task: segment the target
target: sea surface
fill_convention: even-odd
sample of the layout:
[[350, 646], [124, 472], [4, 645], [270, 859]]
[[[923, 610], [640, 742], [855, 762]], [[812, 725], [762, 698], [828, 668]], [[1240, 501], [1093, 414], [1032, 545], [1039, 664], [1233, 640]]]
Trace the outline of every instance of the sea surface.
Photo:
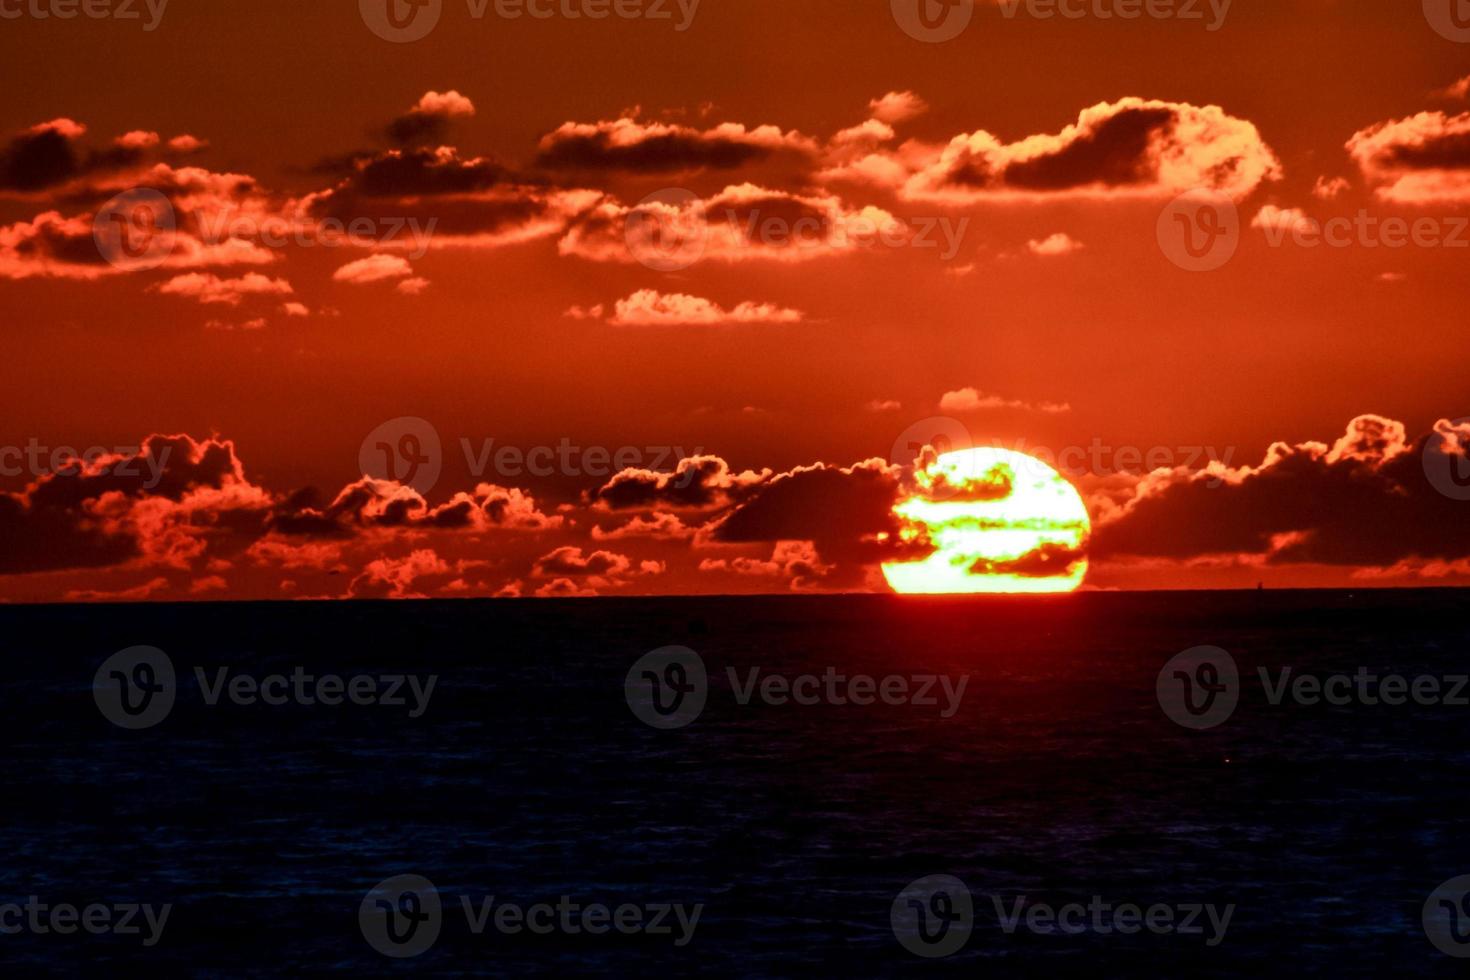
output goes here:
[[[915, 599], [887, 596], [466, 602], [0, 607], [5, 643], [0, 903], [172, 906], [153, 946], [143, 935], [0, 933], [0, 971], [161, 976], [426, 975], [546, 976], [1454, 976], [1467, 966], [1431, 943], [1421, 911], [1440, 884], [1470, 872], [1470, 706], [1272, 703], [1258, 673], [1430, 676], [1470, 674], [1470, 593], [1450, 591], [1321, 592], [1091, 594], [1029, 599]], [[505, 905], [700, 906], [693, 932], [664, 934], [475, 931], [463, 911]], [[419, 716], [405, 681], [405, 705], [207, 702], [223, 676], [365, 676], [381, 694], [397, 674], [436, 680]], [[1233, 908], [1225, 934], [1195, 933], [1005, 927], [1011, 911], [1094, 901], [1115, 905]], [[1240, 673], [1233, 713], [1201, 731], [1173, 722], [1158, 696], [1176, 654], [1204, 646], [1227, 652]], [[442, 907], [432, 942], [418, 956], [385, 956], [366, 935], [380, 883], [406, 874], [430, 881]], [[828, 676], [865, 677], [916, 693], [925, 676], [966, 684], [956, 703], [933, 681], [933, 703], [785, 703], [744, 692], [750, 678]], [[949, 925], [963, 943], [947, 956], [919, 955], [902, 943], [894, 915], [952, 912], [906, 890], [933, 875], [962, 882], [974, 915]], [[104, 663], [132, 682], [162, 681], [112, 656], [139, 646], [164, 654], [176, 675], [165, 716], [128, 729], [108, 719], [124, 689]], [[695, 685], [693, 674], [642, 658], [674, 645], [692, 652], [708, 680], [697, 717], [649, 715], [653, 680]]]

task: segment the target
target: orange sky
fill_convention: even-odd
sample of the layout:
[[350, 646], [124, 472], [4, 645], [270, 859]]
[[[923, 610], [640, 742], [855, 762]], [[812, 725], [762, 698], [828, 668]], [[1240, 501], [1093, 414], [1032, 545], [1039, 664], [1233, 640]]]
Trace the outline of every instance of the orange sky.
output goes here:
[[[1412, 2], [1303, 0], [1187, 6], [1202, 17], [1110, 18], [1130, 0], [1074, 2], [1080, 18], [1038, 18], [1036, 5], [979, 4], [968, 27], [944, 44], [910, 37], [887, 2], [738, 0], [631, 4], [670, 17], [567, 17], [598, 0], [557, 0], [550, 18], [473, 16], [477, 4], [447, 0], [427, 37], [393, 44], [368, 26], [387, 1], [166, 3], [159, 15], [59, 18], [52, 0], [0, 0], [0, 311], [8, 331], [0, 416], [0, 596], [13, 599], [730, 592], [882, 588], [880, 534], [908, 476], [894, 447], [948, 417], [977, 444], [1066, 455], [1095, 524], [1089, 586], [1115, 588], [1464, 584], [1470, 572], [1464, 487], [1449, 477], [1470, 442], [1463, 361], [1470, 196], [1470, 36]], [[139, 187], [163, 195], [179, 224], [166, 255], [146, 269], [109, 264], [92, 230], [117, 195]], [[1196, 188], [1239, 224], [1232, 257], [1210, 272], [1182, 269], [1170, 202]], [[362, 483], [364, 440], [379, 428], [398, 447], [421, 418], [440, 440], [436, 481]], [[601, 447], [539, 475], [472, 462], [491, 438], [495, 447]], [[135, 453], [152, 435], [156, 481], [102, 460], [89, 475], [51, 472], [55, 447]], [[700, 255], [676, 270], [648, 259], [636, 231], [645, 219], [699, 234]], [[427, 244], [323, 241], [326, 220], [367, 220], [375, 240], [413, 221]], [[638, 472], [671, 467], [678, 455], [701, 456], [680, 477]], [[263, 220], [292, 231], [279, 246], [254, 233]], [[1336, 220], [1334, 243], [1314, 240], [1311, 223]], [[637, 209], [648, 194], [685, 206]]]

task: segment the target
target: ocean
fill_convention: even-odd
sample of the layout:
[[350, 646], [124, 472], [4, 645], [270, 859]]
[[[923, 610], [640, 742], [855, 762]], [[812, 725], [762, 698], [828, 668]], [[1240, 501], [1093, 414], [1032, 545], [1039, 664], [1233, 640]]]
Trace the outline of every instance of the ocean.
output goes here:
[[216, 976], [427, 973], [432, 975], [1019, 976], [1460, 975], [1470, 946], [1469, 854], [1470, 698], [1470, 595], [1427, 591], [1080, 594], [1059, 597], [932, 599], [872, 596], [0, 607], [8, 649], [0, 689], [6, 724], [0, 959], [7, 971]]

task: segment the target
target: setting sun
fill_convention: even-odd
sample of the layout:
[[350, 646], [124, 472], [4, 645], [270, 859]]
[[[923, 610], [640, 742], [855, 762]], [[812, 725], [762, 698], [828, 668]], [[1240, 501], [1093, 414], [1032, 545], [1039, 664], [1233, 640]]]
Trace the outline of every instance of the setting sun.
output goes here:
[[922, 561], [883, 564], [883, 573], [895, 592], [914, 594], [1005, 593], [1050, 593], [1075, 591], [1087, 574], [1086, 544], [1090, 530], [1089, 516], [1077, 490], [1050, 466], [1033, 457], [999, 448], [979, 448], [948, 453], [915, 468], [915, 492], [895, 505], [894, 512], [903, 522], [903, 537], [916, 541], [926, 537], [936, 550]]

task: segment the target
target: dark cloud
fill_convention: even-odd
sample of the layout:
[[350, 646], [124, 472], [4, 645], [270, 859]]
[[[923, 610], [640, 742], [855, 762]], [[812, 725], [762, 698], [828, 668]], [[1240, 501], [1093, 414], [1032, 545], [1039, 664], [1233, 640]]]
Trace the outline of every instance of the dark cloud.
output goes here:
[[607, 132], [554, 138], [537, 157], [536, 164], [547, 169], [598, 170], [615, 170], [649, 174], [679, 172], [702, 168], [730, 169], [770, 156], [773, 151], [771, 147], [682, 133], [671, 133], [652, 136], [629, 145], [615, 145]]
[[356, 156], [337, 161], [338, 165], [351, 167], [350, 188], [362, 196], [391, 198], [424, 195], [461, 195], [481, 192], [519, 181], [509, 170], [486, 158], [462, 158], [454, 151], [443, 153], [421, 148], [394, 150], [369, 156]]
[[737, 473], [722, 459], [713, 455], [681, 458], [673, 472], [661, 472], [643, 469], [630, 469], [619, 473], [591, 495], [591, 502], [612, 510], [651, 509], [658, 507], [672, 510], [705, 509], [724, 507], [748, 495], [751, 489], [770, 476], [770, 471]]
[[401, 146], [434, 145], [443, 142], [449, 131], [451, 121], [455, 118], [475, 115], [476, 110], [471, 100], [454, 90], [443, 93], [431, 91], [425, 94], [415, 106], [389, 123], [385, 131], [387, 138], [392, 142]]
[[1102, 103], [1083, 110], [1076, 122], [1056, 134], [1036, 134], [1009, 144], [984, 130], [955, 137], [911, 178], [902, 177], [904, 197], [966, 203], [994, 195], [1166, 195], [1203, 187], [1242, 198], [1264, 181], [1279, 178], [1282, 164], [1251, 122], [1227, 114], [1221, 107], [1126, 97], [1114, 103]]
[[1409, 118], [1379, 123], [1355, 133], [1345, 146], [1369, 184], [1376, 185], [1376, 193], [1385, 199], [1416, 205], [1439, 202], [1464, 203], [1470, 200], [1470, 113], [1449, 116], [1442, 112], [1425, 112]]
[[71, 180], [82, 171], [71, 139], [57, 130], [49, 128], [16, 136], [0, 154], [0, 190], [32, 192]]
[[416, 490], [395, 482], [364, 477], [342, 489], [330, 504], [323, 506], [318, 492], [313, 489], [300, 490], [282, 500], [270, 516], [269, 528], [280, 535], [334, 539], [352, 538], [365, 530], [405, 529], [454, 531], [519, 530], [546, 530], [561, 527], [562, 519], [541, 513], [534, 498], [518, 489], [481, 484], [471, 493], [457, 493], [441, 506], [431, 506]]
[[248, 532], [262, 526], [269, 498], [246, 479], [232, 443], [214, 439], [198, 442], [186, 436], [150, 436], [136, 453], [112, 454], [86, 463], [78, 462], [37, 478], [24, 492], [0, 495], [0, 573], [9, 574], [79, 568], [107, 567], [150, 555], [164, 562], [190, 548], [192, 540], [218, 532]]
[[417, 234], [436, 244], [491, 245], [559, 234], [574, 216], [601, 196], [596, 192], [557, 189], [538, 178], [529, 178], [485, 158], [462, 158], [452, 148], [395, 150], [328, 161], [327, 168], [346, 175], [333, 189], [310, 196], [306, 210], [317, 220], [335, 219], [348, 227], [360, 218], [379, 222], [382, 228], [398, 228], [400, 244]]
[[108, 261], [99, 248], [91, 221], [67, 219], [55, 212], [47, 212], [37, 216], [34, 220], [0, 228], [0, 275], [20, 276], [58, 265], [76, 269], [80, 275], [99, 275], [110, 269]]
[[711, 526], [710, 541], [729, 544], [792, 541], [811, 541], [830, 568], [804, 570], [800, 576], [809, 582], [819, 580], [834, 589], [862, 585], [870, 566], [883, 561], [920, 560], [933, 552], [932, 546], [924, 539], [901, 540], [902, 525], [892, 511], [903, 491], [901, 469], [876, 458], [845, 469], [819, 464], [781, 474], [760, 487], [751, 499]]
[[619, 576], [627, 573], [631, 567], [631, 560], [623, 555], [606, 551], [597, 551], [585, 556], [579, 547], [568, 546], [559, 548], [537, 560], [533, 570], [534, 574], [541, 577]]
[[805, 156], [815, 152], [814, 142], [794, 132], [784, 133], [775, 126], [761, 126], [750, 129], [740, 124], [727, 124], [703, 131], [691, 127], [624, 118], [590, 124], [568, 123], [542, 138], [536, 165], [547, 170], [616, 171], [639, 174], [668, 174], [711, 169], [728, 170], [766, 159], [783, 152]]
[[[1095, 184], [1112, 187], [1151, 182], [1155, 165], [1149, 158], [1149, 148], [1155, 137], [1169, 132], [1178, 117], [1173, 109], [1136, 107], [1121, 110], [1052, 153], [1013, 162], [998, 176], [1001, 183], [1028, 190], [1053, 191]], [[994, 175], [985, 174], [982, 183], [988, 183]]]
[[1071, 547], [1063, 544], [1046, 543], [1018, 558], [1009, 560], [978, 559], [970, 568], [970, 573], [977, 575], [1010, 575], [1028, 578], [1043, 578], [1072, 575], [1078, 564], [1086, 560], [1088, 556], [1086, 547]]
[[777, 475], [759, 490], [752, 499], [725, 518], [714, 532], [715, 540], [732, 543], [789, 540], [809, 540], [820, 542], [857, 538], [896, 527], [891, 511], [899, 496], [899, 475], [896, 468], [875, 459], [845, 470], [820, 464]]
[[118, 141], [103, 149], [84, 150], [77, 141], [85, 131], [83, 126], [62, 118], [14, 136], [0, 152], [0, 192], [35, 193], [64, 185], [89, 175], [127, 170], [143, 163], [159, 142], [156, 134], [135, 134], [147, 138], [139, 142]]
[[[1441, 491], [1426, 474], [1425, 452], [1443, 443], [1451, 424], [1441, 421], [1438, 432], [1408, 444], [1401, 424], [1372, 415], [1354, 420], [1346, 435], [1335, 444], [1274, 445], [1260, 467], [1220, 472], [1182, 472], [1146, 477], [1120, 515], [1101, 524], [1094, 533], [1093, 557], [1152, 556], [1182, 559], [1221, 554], [1263, 555], [1274, 564], [1299, 563], [1382, 566], [1407, 558], [1456, 560], [1470, 555], [1470, 521], [1465, 520], [1465, 503]], [[1465, 464], [1463, 447], [1458, 460]]]
[[443, 142], [451, 126], [448, 116], [416, 112], [411, 112], [392, 121], [386, 128], [386, 135], [391, 142], [401, 146], [411, 146]]

